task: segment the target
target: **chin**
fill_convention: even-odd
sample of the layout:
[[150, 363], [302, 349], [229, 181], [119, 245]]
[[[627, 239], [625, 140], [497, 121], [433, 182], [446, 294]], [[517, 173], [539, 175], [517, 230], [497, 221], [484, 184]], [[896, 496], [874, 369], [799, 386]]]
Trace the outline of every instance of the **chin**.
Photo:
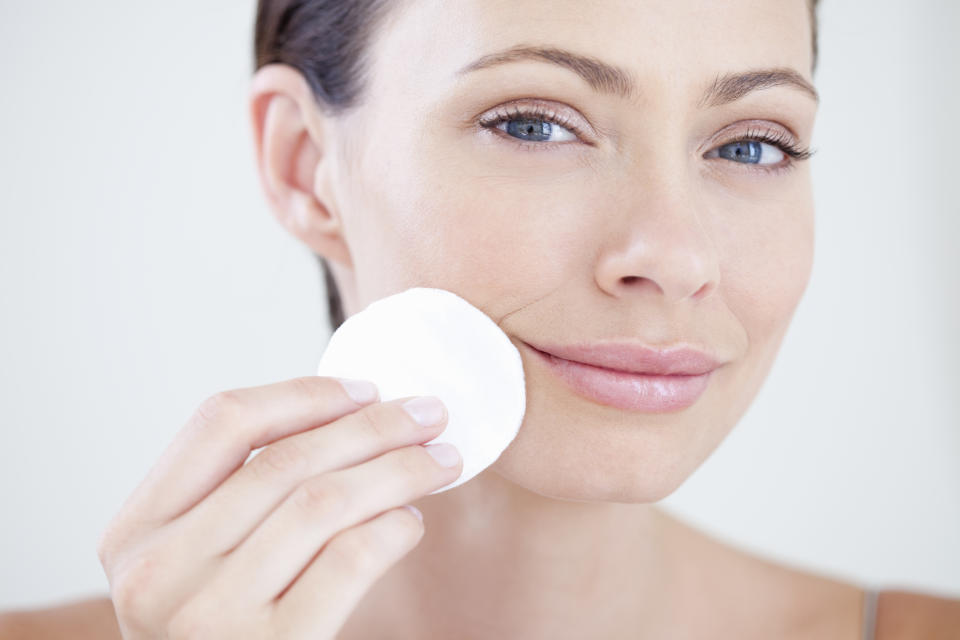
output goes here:
[[556, 500], [586, 502], [607, 502], [633, 504], [655, 503], [667, 497], [683, 484], [698, 466], [698, 462], [677, 452], [665, 455], [661, 452], [630, 455], [630, 451], [623, 451], [613, 460], [605, 460], [583, 448], [577, 453], [560, 454], [560, 448], [529, 450], [519, 435], [494, 464], [476, 478], [481, 478], [486, 474], [494, 473], [504, 480], [539, 496]]

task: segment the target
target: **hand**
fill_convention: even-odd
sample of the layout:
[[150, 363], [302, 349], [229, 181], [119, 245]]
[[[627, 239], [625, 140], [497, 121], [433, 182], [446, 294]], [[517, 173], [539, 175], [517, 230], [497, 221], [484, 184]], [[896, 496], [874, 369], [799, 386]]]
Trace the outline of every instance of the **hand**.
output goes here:
[[[362, 597], [386, 570], [417, 545], [424, 531], [418, 512], [402, 506], [455, 480], [462, 473], [462, 461], [452, 444], [421, 445], [442, 433], [448, 421], [444, 407], [435, 426], [421, 427], [402, 407], [411, 398], [355, 403], [336, 378], [316, 376], [218, 393], [203, 401], [100, 536], [97, 552], [108, 578], [118, 622], [125, 640], [252, 638], [334, 638]], [[429, 451], [454, 453], [453, 467], [444, 467]], [[262, 450], [245, 464], [250, 452], [262, 446]]]

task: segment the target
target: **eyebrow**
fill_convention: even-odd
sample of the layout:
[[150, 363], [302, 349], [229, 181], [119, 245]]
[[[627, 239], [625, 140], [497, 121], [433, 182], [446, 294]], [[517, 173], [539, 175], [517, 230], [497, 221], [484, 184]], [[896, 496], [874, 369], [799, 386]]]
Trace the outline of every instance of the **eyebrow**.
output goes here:
[[[575, 72], [595, 91], [631, 100], [639, 93], [637, 85], [629, 71], [594, 58], [559, 48], [538, 46], [518, 46], [483, 56], [457, 71], [456, 76], [481, 69], [522, 60], [539, 60], [562, 66]], [[698, 103], [698, 108], [715, 107], [733, 102], [753, 91], [781, 85], [799, 89], [819, 104], [819, 96], [815, 88], [798, 72], [790, 68], [776, 67], [717, 75], [712, 84], [708, 87]]]

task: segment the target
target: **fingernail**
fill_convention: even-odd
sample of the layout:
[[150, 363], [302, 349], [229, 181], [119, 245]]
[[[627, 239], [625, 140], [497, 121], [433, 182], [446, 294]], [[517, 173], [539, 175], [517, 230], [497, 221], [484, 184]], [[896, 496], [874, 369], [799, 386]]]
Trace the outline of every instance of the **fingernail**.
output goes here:
[[435, 425], [439, 423], [444, 419], [446, 410], [439, 398], [432, 396], [421, 396], [407, 401], [403, 406], [404, 410], [418, 423], [422, 426], [427, 427]]
[[439, 443], [437, 444], [431, 444], [426, 446], [428, 453], [440, 464], [445, 467], [454, 467], [460, 462], [460, 455], [457, 449], [451, 443]]
[[373, 383], [368, 381], [344, 378], [337, 378], [349, 396], [358, 404], [365, 404], [374, 401], [378, 396], [378, 389]]
[[423, 521], [423, 516], [421, 511], [417, 508], [411, 505], [402, 505], [416, 515], [421, 522]]

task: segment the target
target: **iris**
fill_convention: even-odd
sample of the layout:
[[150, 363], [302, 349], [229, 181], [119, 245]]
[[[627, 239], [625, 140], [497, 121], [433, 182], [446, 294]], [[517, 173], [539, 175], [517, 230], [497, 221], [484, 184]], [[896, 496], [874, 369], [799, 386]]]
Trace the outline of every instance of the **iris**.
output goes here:
[[746, 163], [759, 163], [762, 155], [762, 143], [751, 140], [744, 140], [724, 145], [718, 149], [719, 156], [729, 159]]

